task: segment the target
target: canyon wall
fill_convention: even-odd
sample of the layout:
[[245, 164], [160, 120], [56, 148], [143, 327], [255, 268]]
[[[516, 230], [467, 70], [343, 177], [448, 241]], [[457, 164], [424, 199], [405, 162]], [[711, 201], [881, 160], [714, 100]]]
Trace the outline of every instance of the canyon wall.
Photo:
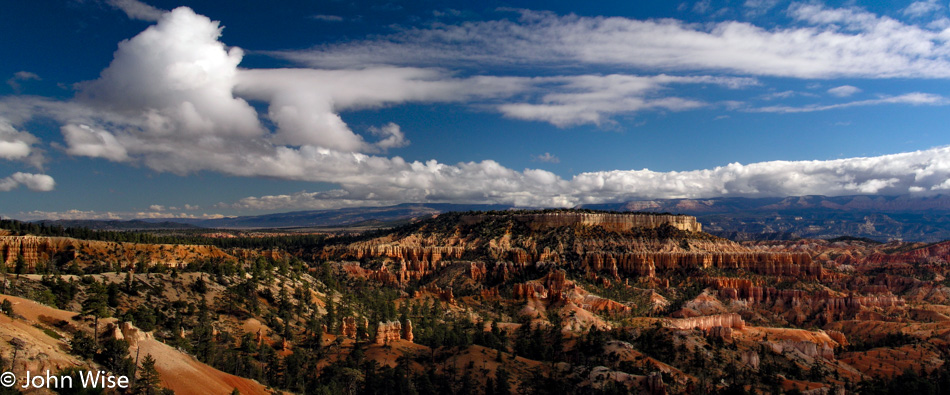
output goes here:
[[79, 260], [81, 264], [90, 261], [118, 262], [123, 265], [132, 265], [143, 259], [150, 265], [157, 264], [176, 266], [184, 265], [196, 259], [235, 259], [218, 247], [199, 245], [146, 244], [82, 240], [64, 237], [24, 236], [0, 236], [0, 249], [4, 262], [9, 266], [14, 265], [18, 256], [22, 256], [26, 264], [30, 267], [59, 258], [67, 260]]
[[689, 329], [698, 328], [703, 331], [707, 332], [716, 327], [730, 328], [738, 330], [744, 329], [746, 324], [739, 314], [734, 313], [695, 317], [678, 319], [668, 319], [668, 327], [680, 329]]
[[[702, 232], [702, 226], [697, 222], [695, 217], [682, 215], [660, 215], [636, 213], [595, 213], [573, 212], [554, 212], [550, 213], [510, 214], [514, 219], [525, 224], [532, 230], [537, 230], [567, 226], [581, 225], [586, 226], [599, 226], [609, 231], [618, 232], [628, 231], [634, 228], [657, 228], [665, 225], [669, 225], [681, 230], [695, 232]], [[495, 216], [491, 215], [463, 215], [459, 218], [463, 224], [471, 225]]]

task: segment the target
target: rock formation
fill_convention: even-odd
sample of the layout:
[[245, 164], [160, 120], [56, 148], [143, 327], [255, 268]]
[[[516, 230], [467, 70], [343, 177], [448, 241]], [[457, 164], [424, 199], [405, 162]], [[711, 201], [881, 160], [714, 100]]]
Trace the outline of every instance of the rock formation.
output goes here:
[[407, 319], [402, 329], [402, 339], [412, 342], [414, 338], [411, 320]]
[[456, 302], [455, 301], [451, 286], [443, 289], [435, 285], [428, 285], [422, 287], [414, 293], [414, 297], [417, 298], [423, 297], [425, 295], [431, 295], [441, 300], [451, 304]]
[[513, 284], [512, 296], [517, 299], [542, 302], [550, 304], [561, 302], [570, 302], [585, 310], [596, 312], [625, 313], [631, 310], [629, 306], [591, 294], [579, 287], [572, 281], [566, 279], [566, 272], [562, 270], [551, 270], [543, 279]]
[[152, 339], [152, 334], [148, 332], [144, 332], [135, 326], [130, 322], [122, 322], [117, 325], [112, 326], [112, 337], [118, 340], [126, 340], [129, 344], [130, 347], [137, 347], [139, 340]]
[[347, 338], [352, 339], [356, 339], [357, 335], [356, 319], [353, 317], [344, 317], [342, 321], [341, 330], [341, 334]]
[[743, 330], [745, 327], [745, 321], [737, 314], [733, 313], [725, 314], [687, 318], [677, 319], [671, 319], [667, 322], [669, 327], [680, 329], [692, 329], [697, 328], [705, 332], [709, 331], [715, 327], [732, 328], [730, 329]]
[[[689, 216], [570, 212], [554, 213], [459, 215], [456, 222], [433, 224], [410, 234], [394, 234], [349, 244], [325, 247], [314, 255], [314, 259], [346, 261], [358, 261], [370, 271], [366, 276], [388, 285], [403, 286], [437, 271], [452, 261], [466, 260], [468, 277], [477, 282], [503, 281], [527, 267], [572, 266], [603, 276], [595, 280], [607, 284], [622, 277], [646, 277], [664, 283], [663, 274], [710, 268], [745, 271], [761, 275], [790, 277], [806, 279], [820, 279], [823, 274], [821, 266], [806, 253], [756, 251], [732, 242], [700, 233], [701, 226]], [[465, 227], [486, 227], [473, 230]]]
[[[693, 232], [702, 232], [702, 226], [697, 222], [695, 217], [682, 215], [645, 214], [641, 213], [597, 213], [575, 212], [553, 212], [548, 213], [514, 214], [509, 216], [514, 219], [525, 224], [532, 230], [536, 230], [579, 225], [583, 226], [600, 227], [608, 231], [615, 232], [629, 231], [634, 228], [656, 228], [667, 225], [682, 230]], [[497, 215], [463, 215], [459, 218], [463, 224], [474, 224], [496, 216]]]
[[377, 331], [375, 339], [375, 343], [378, 345], [383, 345], [402, 340], [412, 342], [413, 338], [411, 321], [407, 321], [405, 326], [401, 323], [397, 321], [390, 321], [386, 322], [378, 322]]
[[143, 258], [150, 265], [159, 264], [173, 266], [182, 266], [196, 259], [232, 259], [234, 258], [217, 247], [209, 246], [126, 243], [82, 240], [64, 237], [22, 236], [0, 236], [0, 252], [6, 264], [11, 267], [21, 255], [28, 267], [33, 267], [37, 264], [60, 259], [67, 261], [75, 260], [80, 264], [96, 261], [114, 262], [126, 267], [133, 265]]

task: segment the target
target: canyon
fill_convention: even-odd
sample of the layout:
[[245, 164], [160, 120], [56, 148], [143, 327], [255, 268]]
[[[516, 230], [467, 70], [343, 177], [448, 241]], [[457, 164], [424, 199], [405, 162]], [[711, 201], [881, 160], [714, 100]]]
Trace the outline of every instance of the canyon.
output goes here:
[[[373, 378], [397, 368], [415, 382], [424, 371], [460, 390], [459, 371], [469, 375], [471, 387], [479, 388], [506, 376], [513, 389], [544, 385], [547, 381], [593, 389], [668, 393], [713, 392], [740, 385], [762, 392], [796, 390], [817, 393], [860, 390], [876, 379], [897, 380], [908, 372], [937, 380], [950, 356], [949, 243], [878, 242], [859, 238], [777, 240], [736, 242], [709, 234], [695, 217], [681, 215], [593, 212], [589, 209], [428, 214], [427, 218], [397, 228], [321, 239], [287, 248], [222, 248], [209, 246], [120, 243], [40, 236], [0, 236], [0, 250], [9, 270], [24, 262], [24, 276], [7, 275], [3, 287], [81, 312], [93, 292], [112, 291], [111, 314], [117, 317], [100, 326], [104, 337], [126, 341], [134, 351], [165, 342], [204, 352], [195, 339], [223, 344], [215, 353], [231, 350], [223, 360], [205, 352], [201, 360], [263, 380], [284, 390], [296, 388], [284, 375], [299, 371], [324, 386], [327, 375], [362, 372]], [[266, 366], [276, 360], [279, 364], [314, 364], [268, 375], [241, 366]], [[74, 285], [81, 291], [73, 301], [63, 302], [56, 298]], [[90, 272], [82, 277], [49, 272], [65, 269]], [[35, 366], [43, 366], [39, 352], [26, 354]], [[36, 352], [44, 349], [39, 337], [31, 336]], [[93, 318], [77, 321], [71, 320], [87, 330]], [[378, 369], [360, 365], [359, 359], [373, 362]], [[74, 360], [65, 355], [54, 369]], [[61, 331], [68, 337], [76, 328]]]

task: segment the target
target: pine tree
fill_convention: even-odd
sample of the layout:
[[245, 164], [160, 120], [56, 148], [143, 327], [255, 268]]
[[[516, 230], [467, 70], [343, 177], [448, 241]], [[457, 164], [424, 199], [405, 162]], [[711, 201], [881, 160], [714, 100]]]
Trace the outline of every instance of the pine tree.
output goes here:
[[499, 366], [496, 372], [496, 376], [494, 392], [497, 395], [510, 395], [511, 393], [509, 379], [509, 374], [503, 366]]
[[89, 294], [82, 304], [82, 314], [94, 316], [95, 321], [94, 338], [98, 344], [98, 328], [99, 319], [109, 317], [109, 312], [107, 304], [107, 297], [105, 293], [105, 289], [98, 283], [93, 283], [88, 290]]
[[155, 366], [155, 359], [148, 353], [144, 358], [139, 371], [139, 376], [135, 384], [132, 389], [132, 394], [142, 394], [151, 395], [161, 393], [160, 383], [161, 383], [159, 374]]
[[16, 274], [16, 278], [19, 279], [20, 275], [21, 274], [25, 274], [26, 270], [26, 262], [22, 254], [18, 255], [15, 262], [14, 270]]

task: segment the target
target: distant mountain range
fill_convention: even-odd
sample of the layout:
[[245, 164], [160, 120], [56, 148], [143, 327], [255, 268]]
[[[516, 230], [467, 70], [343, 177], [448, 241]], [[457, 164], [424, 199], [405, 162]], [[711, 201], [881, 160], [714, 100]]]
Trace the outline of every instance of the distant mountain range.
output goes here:
[[[863, 237], [881, 241], [897, 240], [933, 242], [950, 239], [950, 196], [942, 195], [924, 197], [912, 196], [862, 196], [809, 196], [778, 198], [667, 199], [584, 205], [579, 208], [618, 211], [668, 212], [696, 216], [709, 233], [736, 240], [756, 240], [810, 238], [831, 238], [841, 236]], [[513, 208], [507, 205], [441, 204], [401, 204], [387, 207], [364, 207], [329, 210], [304, 211], [213, 219], [181, 219], [173, 218], [126, 221], [43, 221], [47, 223], [112, 230], [175, 229], [192, 227], [211, 228], [287, 228], [388, 227], [450, 211], [505, 210]]]
[[585, 205], [584, 208], [620, 211], [672, 212], [696, 216], [704, 226], [704, 231], [735, 240], [756, 240], [810, 238], [832, 238], [840, 236], [863, 237], [881, 241], [898, 240], [933, 242], [950, 239], [950, 196], [942, 195], [923, 197], [906, 195], [898, 196], [861, 196], [809, 196], [778, 198], [726, 198], [704, 199], [675, 199], [638, 201], [610, 204]]

